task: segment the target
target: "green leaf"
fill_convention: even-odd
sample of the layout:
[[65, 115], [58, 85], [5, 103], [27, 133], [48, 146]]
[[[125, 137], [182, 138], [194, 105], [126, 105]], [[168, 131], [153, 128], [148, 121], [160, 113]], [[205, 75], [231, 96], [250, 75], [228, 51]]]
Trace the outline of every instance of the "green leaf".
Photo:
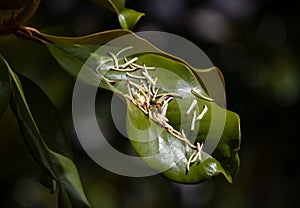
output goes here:
[[[63, 68], [75, 77], [83, 71], [78, 78], [92, 85], [110, 90], [121, 95], [127, 102], [127, 132], [132, 145], [139, 156], [143, 158], [149, 166], [157, 170], [162, 171], [162, 175], [172, 180], [183, 183], [196, 183], [213, 178], [221, 173], [231, 183], [238, 170], [239, 161], [237, 152], [240, 146], [240, 131], [238, 115], [221, 107], [215, 102], [195, 96], [190, 90], [196, 87], [203, 96], [208, 97], [207, 91], [201, 79], [196, 72], [201, 72], [202, 76], [215, 70], [224, 84], [224, 80], [219, 70], [214, 67], [205, 71], [193, 68], [179, 58], [164, 53], [147, 42], [133, 34], [124, 41], [117, 41], [104, 45], [102, 40], [97, 45], [97, 39], [101, 40], [101, 34], [96, 34], [90, 42], [85, 37], [72, 39], [72, 43], [67, 39], [66, 44], [47, 44], [49, 49], [53, 56]], [[109, 62], [106, 67], [101, 67], [96, 74], [95, 69], [99, 66], [100, 60], [106, 60], [110, 58], [107, 52], [116, 53], [126, 46], [132, 46], [133, 55], [126, 55], [130, 61], [135, 55], [138, 59], [137, 64], [156, 67], [155, 71], [149, 70], [150, 77], [157, 78], [157, 84], [163, 91], [179, 94], [182, 98], [176, 98], [168, 104], [167, 117], [171, 126], [178, 131], [184, 130], [190, 139], [194, 138], [195, 142], [204, 142], [208, 145], [215, 142], [217, 146], [211, 155], [206, 152], [205, 147], [201, 152], [202, 160], [191, 164], [189, 171], [187, 171], [187, 162], [193, 152], [192, 148], [185, 152], [185, 144], [156, 122], [151, 119], [125, 97], [129, 95], [127, 84], [129, 79], [139, 85], [139, 82], [128, 77], [125, 72], [113, 70], [113, 63]], [[192, 116], [185, 117], [185, 113], [193, 101], [197, 99], [198, 114], [205, 104], [209, 109], [202, 120], [198, 123], [195, 131], [190, 133]], [[141, 76], [142, 69], [131, 72], [131, 74]], [[120, 31], [112, 31], [112, 41]], [[101, 45], [101, 49], [96, 54], [92, 53]], [[119, 63], [124, 64], [124, 60], [120, 58]], [[115, 85], [108, 81], [113, 79]], [[211, 141], [205, 140], [208, 135]], [[105, 40], [109, 42], [108, 35]]]
[[99, 46], [104, 44], [114, 39], [125, 35], [132, 34], [132, 32], [128, 30], [118, 29], [114, 30], [106, 31], [78, 37], [68, 37], [56, 36], [43, 33], [38, 33], [38, 35], [42, 37], [44, 39], [52, 43], [66, 45], [78, 44], [89, 45], [97, 45]]
[[0, 53], [0, 118], [8, 106], [8, 105], [10, 97], [10, 92], [11, 94], [10, 87], [10, 83], [9, 76], [7, 68], [7, 63]]
[[143, 15], [144, 17], [144, 13], [138, 12], [134, 10], [126, 8], [125, 5], [125, 0], [92, 0], [104, 6], [117, 14], [118, 14], [119, 23], [123, 29], [127, 29], [132, 30], [138, 21]]
[[[56, 109], [49, 99], [37, 85], [24, 76], [15, 74], [8, 65], [8, 69], [11, 77], [11, 83], [13, 98], [13, 108], [18, 120], [19, 125], [23, 134], [26, 143], [31, 153], [38, 163], [43, 169], [48, 176], [42, 177], [42, 182], [50, 188], [53, 189], [54, 185], [49, 185], [49, 177], [56, 181], [59, 187], [66, 190], [68, 198], [72, 205], [72, 207], [90, 207], [82, 188], [77, 168], [70, 158], [70, 152], [61, 126], [58, 117]], [[41, 104], [41, 108], [37, 106]]]
[[[190, 132], [191, 118], [185, 116], [186, 111], [177, 109], [179, 105], [183, 109], [188, 109], [193, 100], [197, 99], [199, 110], [202, 106], [207, 105], [209, 109], [204, 118], [200, 121], [199, 130], [196, 141], [204, 141], [208, 131], [218, 132], [223, 131], [222, 136], [215, 151], [211, 156], [203, 152], [202, 156], [205, 162], [195, 163], [191, 165], [190, 172], [186, 170], [188, 158], [188, 154], [186, 154], [184, 145], [177, 139], [163, 128], [153, 124], [149, 126], [149, 118], [144, 113], [136, 110], [136, 106], [130, 103], [128, 104], [127, 125], [127, 132], [132, 144], [134, 148], [141, 157], [147, 157], [155, 155], [160, 155], [156, 157], [145, 158], [147, 163], [152, 167], [158, 170], [163, 170], [169, 167], [167, 171], [163, 172], [163, 175], [175, 181], [183, 183], [195, 183], [210, 179], [219, 174], [223, 174], [230, 183], [237, 172], [240, 163], [236, 160], [237, 152], [240, 143], [239, 118], [236, 114], [220, 107], [214, 102], [210, 102], [196, 97], [191, 93], [182, 94], [182, 92], [189, 92], [191, 88], [196, 87], [204, 91], [197, 79], [184, 64], [169, 59], [156, 54], [146, 54], [138, 57], [140, 60], [150, 66], [157, 66], [160, 68], [151, 74], [154, 77], [158, 77], [157, 85], [164, 89], [173, 89], [173, 92], [180, 94], [184, 97], [169, 104], [167, 115], [173, 127], [177, 129], [184, 129], [184, 132]], [[149, 136], [158, 138], [151, 141], [144, 141], [140, 142], [136, 141], [140, 136], [137, 129], [147, 129]], [[169, 71], [179, 76], [170, 76]], [[212, 120], [214, 122], [213, 129], [210, 129]], [[212, 110], [214, 113], [214, 118], [212, 119]], [[223, 119], [224, 115], [226, 118], [225, 122]], [[189, 83], [187, 85], [181, 83]], [[222, 129], [225, 124], [224, 131]]]
[[61, 208], [72, 208], [72, 204], [69, 198], [66, 190], [62, 187], [59, 191], [58, 200], [58, 207]]
[[57, 187], [56, 188], [57, 184], [56, 181], [52, 178], [44, 171], [41, 176], [39, 180], [41, 184], [48, 188], [50, 191], [50, 193], [54, 193], [55, 192]]

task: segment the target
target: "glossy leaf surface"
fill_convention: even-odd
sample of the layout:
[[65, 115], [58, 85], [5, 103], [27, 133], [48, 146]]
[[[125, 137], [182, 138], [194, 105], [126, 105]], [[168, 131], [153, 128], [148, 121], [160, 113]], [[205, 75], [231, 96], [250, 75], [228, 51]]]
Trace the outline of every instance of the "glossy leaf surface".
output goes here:
[[[104, 43], [102, 42], [97, 45], [97, 41], [85, 42], [85, 38], [72, 39], [72, 43], [68, 40], [64, 45], [60, 40], [59, 44], [49, 44], [48, 47], [54, 57], [63, 68], [75, 77], [84, 68], [86, 72], [80, 79], [88, 83], [99, 86], [117, 93], [124, 96], [129, 93], [126, 84], [128, 80], [132, 80], [126, 76], [125, 72], [112, 70], [113, 63], [107, 67], [99, 69], [100, 76], [95, 70], [101, 61], [109, 58], [107, 52], [116, 53], [126, 46], [132, 46], [134, 53], [130, 58], [137, 57], [138, 59], [137, 63], [141, 65], [153, 66], [157, 69], [149, 72], [150, 76], [157, 79], [157, 86], [167, 92], [180, 94], [181, 98], [177, 98], [170, 102], [167, 112], [167, 116], [171, 125], [178, 131], [184, 130], [192, 142], [218, 143], [211, 155], [205, 152], [205, 145], [202, 154], [202, 161], [198, 162], [192, 163], [188, 172], [187, 169], [187, 163], [188, 159], [192, 153], [192, 150], [185, 151], [185, 145], [160, 125], [153, 121], [138, 108], [127, 99], [127, 132], [132, 145], [136, 151], [151, 167], [162, 172], [162, 174], [172, 180], [183, 183], [197, 183], [214, 177], [221, 173], [225, 176], [228, 181], [232, 182], [233, 178], [238, 171], [239, 163], [237, 151], [239, 150], [240, 142], [240, 136], [239, 119], [238, 115], [223, 108], [214, 102], [200, 98], [191, 93], [191, 88], [197, 88], [204, 96], [208, 97], [207, 92], [202, 84], [201, 79], [195, 72], [198, 69], [193, 69], [180, 59], [164, 53], [147, 42], [133, 35], [127, 42], [106, 45], [101, 47], [101, 53], [92, 54], [94, 51]], [[191, 132], [191, 127], [192, 117], [184, 115], [194, 99], [198, 101], [196, 108], [198, 113], [206, 104], [208, 110], [202, 120], [196, 124], [196, 129]], [[141, 69], [131, 73], [134, 75], [141, 75]], [[111, 39], [114, 39], [120, 31], [114, 31]], [[116, 84], [111, 84], [102, 78], [113, 80]], [[90, 64], [86, 64], [87, 59], [92, 56], [92, 60]], [[141, 49], [147, 49], [148, 52], [142, 52]], [[101, 40], [101, 33], [96, 36]], [[92, 40], [97, 40], [95, 35]], [[210, 141], [206, 140], [209, 135]], [[208, 72], [215, 69], [207, 70]]]

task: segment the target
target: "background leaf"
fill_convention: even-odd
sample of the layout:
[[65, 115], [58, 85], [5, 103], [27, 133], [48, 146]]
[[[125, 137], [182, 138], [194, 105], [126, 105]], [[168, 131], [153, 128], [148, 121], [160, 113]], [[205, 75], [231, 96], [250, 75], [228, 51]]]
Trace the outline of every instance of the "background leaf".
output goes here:
[[127, 29], [132, 30], [138, 21], [143, 15], [144, 17], [144, 13], [138, 12], [134, 10], [126, 8], [125, 5], [125, 0], [93, 0], [93, 1], [103, 5], [104, 6], [114, 12], [118, 14], [119, 23], [123, 29]]
[[[49, 177], [50, 177], [57, 182], [60, 189], [64, 189], [73, 208], [74, 207], [90, 207], [82, 188], [77, 168], [73, 162], [69, 157], [70, 153], [64, 134], [60, 126], [56, 111], [54, 106], [44, 93], [32, 81], [21, 75], [17, 75], [8, 67], [12, 80], [11, 84], [13, 96], [13, 108], [18, 120], [19, 125], [23, 134], [26, 143], [33, 156]], [[46, 104], [43, 109], [36, 105], [41, 104]], [[48, 146], [46, 139], [51, 145]], [[34, 108], [32, 108], [30, 104], [33, 104]], [[65, 203], [59, 202], [60, 205]], [[34, 119], [36, 115], [38, 119]], [[45, 182], [45, 178], [41, 181]], [[54, 186], [50, 186], [51, 190]], [[54, 149], [48, 147], [50, 146]]]
[[7, 68], [7, 63], [0, 53], [0, 118], [8, 106], [8, 105], [10, 97], [10, 83], [9, 76]]

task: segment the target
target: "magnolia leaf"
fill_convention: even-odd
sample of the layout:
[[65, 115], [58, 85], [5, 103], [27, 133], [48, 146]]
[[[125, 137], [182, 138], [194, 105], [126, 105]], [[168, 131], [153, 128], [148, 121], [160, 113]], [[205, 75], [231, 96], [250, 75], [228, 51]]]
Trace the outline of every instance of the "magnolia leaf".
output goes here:
[[[56, 181], [60, 189], [65, 189], [69, 200], [73, 207], [90, 207], [82, 188], [77, 168], [70, 158], [71, 153], [67, 144], [66, 139], [59, 121], [55, 107], [41, 89], [30, 80], [22, 75], [18, 75], [12, 71], [8, 64], [6, 65], [11, 77], [12, 98], [13, 98], [12, 106], [17, 118], [27, 146], [35, 159], [42, 168], [47, 176], [42, 177], [42, 183], [53, 191], [54, 191], [55, 184], [50, 185], [49, 177]], [[44, 106], [44, 108], [38, 107], [38, 105]]]
[[126, 8], [125, 5], [125, 0], [92, 0], [104, 6], [117, 14], [118, 14], [119, 23], [123, 29], [127, 29], [132, 30], [140, 18], [146, 14], [139, 12], [138, 12], [134, 10]]
[[[240, 136], [239, 129], [239, 117], [234, 113], [220, 107], [216, 103], [196, 97], [190, 90], [196, 87], [204, 91], [199, 82], [184, 64], [160, 56], [156, 54], [146, 54], [138, 57], [140, 60], [150, 66], [154, 66], [156, 63], [157, 70], [150, 75], [157, 78], [157, 86], [163, 89], [167, 89], [182, 96], [182, 98], [170, 102], [168, 108], [167, 117], [171, 126], [178, 130], [183, 129], [187, 135], [193, 135], [191, 131], [191, 127], [193, 116], [185, 116], [186, 112], [192, 102], [196, 99], [198, 108], [201, 113], [202, 106], [208, 106], [208, 110], [202, 120], [199, 121], [198, 128], [193, 132], [198, 132], [196, 138], [196, 142], [204, 142], [206, 137], [210, 131], [217, 132], [222, 130], [222, 136], [213, 154], [209, 155], [203, 151], [202, 157], [204, 162], [196, 162], [192, 164], [189, 171], [187, 171], [187, 164], [191, 151], [186, 152], [184, 144], [171, 134], [163, 127], [158, 131], [154, 124], [149, 126], [149, 117], [140, 111], [137, 112], [133, 104], [128, 105], [127, 123], [132, 125], [127, 125], [128, 135], [131, 140], [131, 143], [139, 155], [143, 157], [147, 157], [155, 155], [160, 155], [159, 160], [157, 157], [149, 159], [146, 162], [156, 169], [163, 170], [168, 166], [168, 170], [162, 173], [167, 177], [175, 181], [185, 183], [195, 183], [212, 178], [220, 173], [224, 175], [230, 183], [238, 170], [239, 163], [236, 159]], [[150, 133], [151, 137], [158, 138], [148, 142], [143, 141], [139, 142], [137, 131], [137, 123], [140, 129], [147, 129]], [[214, 121], [214, 125], [210, 124]]]
[[57, 44], [66, 45], [71, 45], [75, 44], [84, 45], [95, 45], [99, 46], [104, 44], [114, 39], [128, 34], [132, 34], [132, 32], [128, 30], [118, 29], [114, 30], [106, 31], [83, 36], [75, 37], [68, 37], [56, 36], [43, 33], [40, 32], [36, 34], [49, 42]]
[[[102, 33], [93, 36], [85, 37], [69, 39], [64, 44], [61, 40], [56, 44], [47, 44], [48, 48], [54, 57], [63, 68], [75, 77], [80, 73], [80, 79], [89, 84], [109, 90], [122, 96], [127, 104], [127, 133], [133, 147], [139, 156], [143, 158], [148, 165], [159, 171], [169, 179], [183, 183], [197, 183], [214, 177], [221, 173], [231, 183], [239, 168], [238, 152], [240, 145], [240, 131], [238, 115], [223, 108], [209, 95], [198, 74], [199, 69], [194, 69], [179, 58], [164, 53], [147, 42], [133, 34], [124, 41], [114, 41], [104, 45], [102, 40], [97, 44], [97, 39], [101, 40]], [[202, 72], [202, 74], [209, 73], [214, 70], [220, 75], [219, 79], [224, 82], [219, 70], [214, 67]], [[112, 41], [120, 31], [112, 31]], [[209, 147], [215, 145], [213, 152], [209, 152]], [[192, 106], [191, 112], [187, 114], [187, 110]], [[107, 32], [104, 37], [108, 40]]]
[[8, 106], [8, 105], [10, 97], [10, 92], [11, 94], [10, 87], [10, 83], [9, 76], [5, 59], [3, 58], [1, 54], [0, 55], [0, 118]]

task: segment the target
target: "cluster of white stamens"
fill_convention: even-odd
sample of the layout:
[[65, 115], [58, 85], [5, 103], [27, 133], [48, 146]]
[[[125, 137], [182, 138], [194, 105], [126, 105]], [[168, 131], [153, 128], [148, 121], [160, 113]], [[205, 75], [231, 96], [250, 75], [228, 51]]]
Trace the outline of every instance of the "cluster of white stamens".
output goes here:
[[[174, 94], [164, 93], [159, 93], [160, 89], [156, 87], [157, 78], [153, 79], [149, 74], [147, 69], [144, 68], [139, 77], [141, 77], [139, 84], [136, 83], [130, 80], [127, 81], [128, 94], [125, 95], [130, 101], [144, 112], [151, 119], [158, 123], [164, 127], [170, 126], [168, 123], [169, 120], [166, 116], [168, 104], [173, 98]], [[132, 77], [131, 73], [128, 77]], [[179, 95], [175, 95], [175, 96], [180, 97]]]
[[[134, 47], [126, 47], [115, 54], [111, 52], [106, 53], [111, 57], [109, 59], [102, 61], [96, 69], [99, 75], [108, 82], [112, 84], [115, 82], [106, 78], [100, 74], [99, 70], [102, 66], [112, 61], [113, 65], [110, 69], [115, 71], [126, 72], [126, 76], [128, 77], [127, 84], [127, 89], [128, 93], [124, 96], [131, 101], [135, 105], [146, 115], [151, 119], [163, 127], [176, 138], [184, 142], [187, 152], [191, 149], [194, 151], [189, 158], [187, 164], [187, 171], [189, 171], [191, 163], [202, 160], [201, 155], [201, 151], [204, 143], [197, 142], [196, 145], [192, 144], [186, 136], [183, 128], [180, 133], [170, 125], [167, 116], [166, 116], [169, 103], [175, 98], [182, 98], [178, 93], [166, 93], [164, 92], [160, 93], [161, 89], [157, 85], [158, 77], [154, 78], [149, 74], [148, 70], [155, 70], [155, 67], [149, 67], [144, 64], [139, 66], [136, 62], [139, 58], [135, 57], [130, 60], [128, 60], [125, 56], [123, 64], [119, 64], [118, 56], [122, 53]], [[186, 117], [193, 111], [192, 121], [190, 130], [194, 131], [196, 122], [201, 120], [209, 108], [205, 105], [198, 117], [196, 110], [197, 100], [194, 99], [185, 114]], [[214, 100], [198, 93], [196, 89], [192, 87], [191, 91], [194, 95], [206, 100], [212, 101]], [[140, 75], [130, 73], [141, 69]], [[138, 83], [133, 81], [137, 79]]]
[[[200, 121], [208, 110], [208, 109], [207, 105], [204, 105], [203, 109], [199, 115], [197, 117], [196, 104], [197, 106], [197, 101], [198, 100], [194, 99], [191, 104], [187, 111], [186, 110], [185, 116], [187, 116], [193, 111], [191, 127], [190, 130], [193, 131], [195, 130], [195, 126], [197, 121]], [[191, 147], [194, 151], [190, 157], [189, 157], [187, 165], [187, 169], [189, 172], [190, 165], [197, 160], [201, 162], [202, 159], [201, 154], [203, 143], [199, 144], [201, 143], [197, 142], [197, 146], [193, 145]]]

